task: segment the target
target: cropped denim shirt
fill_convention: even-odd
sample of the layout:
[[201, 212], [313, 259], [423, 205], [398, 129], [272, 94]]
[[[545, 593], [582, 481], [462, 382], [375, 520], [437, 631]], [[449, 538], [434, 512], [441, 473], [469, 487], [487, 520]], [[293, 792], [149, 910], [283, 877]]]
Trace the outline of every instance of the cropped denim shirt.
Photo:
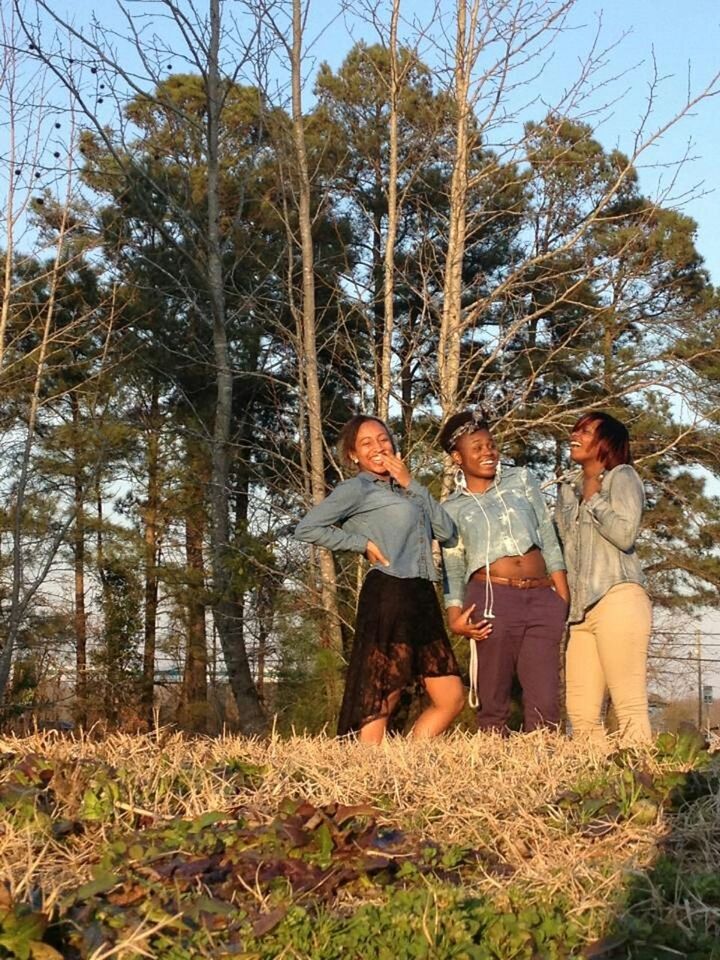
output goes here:
[[586, 501], [582, 502], [583, 470], [577, 471], [559, 485], [555, 516], [566, 559], [571, 599], [569, 618], [570, 624], [582, 621], [588, 609], [599, 600], [616, 584], [628, 582], [645, 585], [645, 578], [635, 550], [635, 545], [645, 504], [644, 489], [641, 481], [633, 466], [622, 464], [604, 473], [600, 490]]
[[414, 480], [405, 488], [391, 480], [387, 481], [362, 471], [355, 477], [342, 482], [301, 520], [294, 533], [297, 539], [334, 550], [345, 550], [364, 553], [371, 539], [391, 563], [387, 566], [377, 563], [371, 567], [398, 578], [422, 578], [433, 581], [440, 580], [432, 554], [432, 538], [442, 542], [454, 535], [454, 525], [445, 510], [436, 502], [423, 485]]
[[457, 534], [454, 540], [443, 545], [444, 589], [446, 607], [463, 607], [465, 588], [472, 573], [491, 564], [501, 557], [522, 555], [535, 546], [541, 549], [549, 574], [566, 568], [550, 512], [537, 481], [527, 468], [503, 466], [494, 484], [481, 495], [458, 490], [443, 505], [456, 524]]

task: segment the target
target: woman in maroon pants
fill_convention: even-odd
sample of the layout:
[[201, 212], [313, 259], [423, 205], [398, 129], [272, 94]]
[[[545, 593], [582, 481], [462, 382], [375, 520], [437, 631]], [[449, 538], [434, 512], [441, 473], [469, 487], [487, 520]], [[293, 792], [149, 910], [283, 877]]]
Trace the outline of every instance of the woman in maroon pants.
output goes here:
[[[443, 505], [456, 524], [456, 539], [442, 545], [445, 601], [450, 629], [471, 641], [471, 704], [478, 707], [478, 729], [506, 733], [514, 674], [523, 688], [524, 731], [560, 724], [560, 677], [561, 643], [568, 609], [569, 593], [564, 562], [552, 519], [536, 480], [526, 468], [500, 466], [498, 449], [486, 421], [469, 410], [452, 416], [441, 431], [440, 442], [458, 468], [457, 490]], [[486, 624], [492, 624], [492, 632], [486, 637]]]

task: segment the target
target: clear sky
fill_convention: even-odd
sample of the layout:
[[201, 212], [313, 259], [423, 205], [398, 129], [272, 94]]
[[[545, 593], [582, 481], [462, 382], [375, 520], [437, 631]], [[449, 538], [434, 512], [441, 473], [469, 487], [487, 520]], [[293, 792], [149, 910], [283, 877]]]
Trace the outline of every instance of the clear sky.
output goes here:
[[[658, 127], [677, 111], [687, 96], [688, 80], [693, 93], [699, 92], [720, 69], [720, 2], [716, 0], [610, 0], [603, 9], [603, 33], [610, 41], [626, 35], [611, 55], [613, 72], [628, 68], [632, 72], [616, 84], [616, 90], [627, 91], [597, 135], [605, 145], [629, 150], [638, 120], [645, 108], [649, 82], [653, 75], [653, 54], [659, 75], [665, 78], [660, 85], [654, 127]], [[659, 144], [651, 149], [641, 168], [641, 185], [652, 191], [660, 176], [667, 183], [672, 173], [669, 169], [653, 168], [654, 164], [674, 163], [688, 153], [691, 158], [679, 173], [674, 193], [678, 197], [698, 186], [702, 194], [687, 202], [682, 209], [698, 222], [698, 245], [716, 284], [720, 283], [720, 100], [720, 95], [704, 102], [664, 136]], [[600, 8], [595, 0], [580, 0], [572, 17], [575, 22], [589, 25], [573, 34], [574, 45], [583, 48], [583, 38], [591, 36], [596, 13]], [[562, 70], [562, 64], [556, 59], [552, 71]], [[570, 35], [565, 36], [570, 48]]]
[[[656, 104], [648, 126], [654, 130], [662, 126], [679, 110], [687, 98], [688, 82], [693, 95], [699, 92], [720, 69], [720, 0], [606, 0], [605, 6], [595, 0], [578, 0], [570, 16], [569, 28], [554, 45], [554, 56], [534, 84], [538, 96], [550, 104], [577, 71], [577, 64], [592, 45], [600, 16], [602, 20], [601, 47], [617, 44], [609, 54], [604, 77], [618, 77], [595, 97], [597, 106], [620, 98], [608, 111], [596, 135], [606, 148], [616, 147], [631, 153], [634, 135], [646, 107], [649, 86], [655, 70], [662, 79], [656, 91]], [[705, 101], [667, 133], [645, 154], [639, 167], [642, 188], [653, 195], [659, 182], [666, 188], [677, 173], [671, 193], [675, 203], [698, 222], [697, 244], [716, 285], [720, 284], [720, 95]], [[339, 65], [352, 41], [347, 26], [351, 27], [354, 38], [377, 42], [377, 35], [369, 25], [345, 18], [321, 34], [311, 50], [318, 60], [327, 60], [333, 68]], [[428, 0], [401, 0], [401, 16], [422, 18], [435, 5]], [[314, 0], [311, 27], [327, 23], [332, 4], [325, 0]], [[538, 120], [543, 114], [539, 103], [529, 112]], [[674, 165], [686, 155], [690, 157], [679, 173]], [[449, 12], [454, 6], [452, 0], [441, 0], [441, 7]]]
[[[538, 101], [526, 112], [526, 118], [541, 119], [545, 104], [554, 104], [560, 91], [577, 74], [578, 62], [591, 47], [600, 17], [602, 21], [601, 48], [617, 44], [609, 54], [603, 78], [618, 78], [597, 92], [595, 106], [618, 100], [608, 108], [596, 134], [606, 148], [616, 147], [631, 153], [634, 134], [645, 108], [655, 63], [661, 78], [649, 127], [660, 128], [680, 109], [687, 95], [688, 82], [693, 93], [699, 92], [720, 69], [720, 0], [604, 0], [576, 0], [566, 29], [553, 45], [553, 57], [529, 87]], [[663, 136], [661, 141], [644, 154], [640, 165], [641, 187], [654, 196], [659, 181], [666, 188], [677, 173], [671, 192], [673, 202], [698, 222], [697, 245], [716, 284], [720, 285], [720, 108], [720, 95], [702, 103]], [[344, 6], [372, 9], [375, 0], [311, 0], [307, 39], [317, 38], [310, 48], [315, 67], [308, 70], [305, 106], [311, 105], [310, 87], [320, 61], [326, 60], [335, 69], [358, 38], [377, 43], [377, 32], [363, 19], [337, 13]], [[88, 25], [93, 13], [105, 28], [127, 34], [127, 22], [112, 0], [50, 0], [53, 9], [79, 27]], [[436, 0], [400, 0], [401, 20], [428, 21]], [[156, 18], [163, 6], [138, 0], [127, 7], [135, 17], [151, 12]], [[455, 0], [438, 0], [450, 33]], [[225, 0], [225, 12], [231, 17], [241, 16], [244, 5], [234, 0]], [[390, 0], [377, 0], [379, 19], [388, 22]], [[160, 31], [166, 41], [172, 43], [167, 17]], [[195, 7], [202, 16], [207, 9], [207, 0], [198, 0]], [[686, 155], [690, 157], [679, 172], [674, 165]], [[179, 56], [174, 69], [186, 68]], [[42, 17], [50, 33], [49, 17]]]

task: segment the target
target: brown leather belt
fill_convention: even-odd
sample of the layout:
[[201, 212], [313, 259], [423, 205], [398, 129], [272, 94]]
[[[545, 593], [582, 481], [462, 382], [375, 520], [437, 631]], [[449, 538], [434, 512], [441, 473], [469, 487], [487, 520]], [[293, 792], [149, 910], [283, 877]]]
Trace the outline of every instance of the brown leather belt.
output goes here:
[[492, 583], [509, 586], [521, 589], [528, 589], [546, 587], [552, 586], [552, 580], [549, 576], [537, 577], [509, 578], [492, 575], [487, 575], [484, 570], [477, 570], [470, 577], [471, 580], [485, 581], [490, 580]]

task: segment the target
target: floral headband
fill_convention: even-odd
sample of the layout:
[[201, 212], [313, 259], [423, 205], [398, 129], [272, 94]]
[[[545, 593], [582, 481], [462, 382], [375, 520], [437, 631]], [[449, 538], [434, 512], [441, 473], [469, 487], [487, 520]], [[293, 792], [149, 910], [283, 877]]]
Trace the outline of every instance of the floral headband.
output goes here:
[[487, 420], [484, 414], [481, 410], [474, 410], [471, 415], [471, 418], [456, 429], [450, 436], [447, 443], [447, 449], [453, 450], [457, 442], [462, 436], [476, 432], [479, 428], [487, 426]]

